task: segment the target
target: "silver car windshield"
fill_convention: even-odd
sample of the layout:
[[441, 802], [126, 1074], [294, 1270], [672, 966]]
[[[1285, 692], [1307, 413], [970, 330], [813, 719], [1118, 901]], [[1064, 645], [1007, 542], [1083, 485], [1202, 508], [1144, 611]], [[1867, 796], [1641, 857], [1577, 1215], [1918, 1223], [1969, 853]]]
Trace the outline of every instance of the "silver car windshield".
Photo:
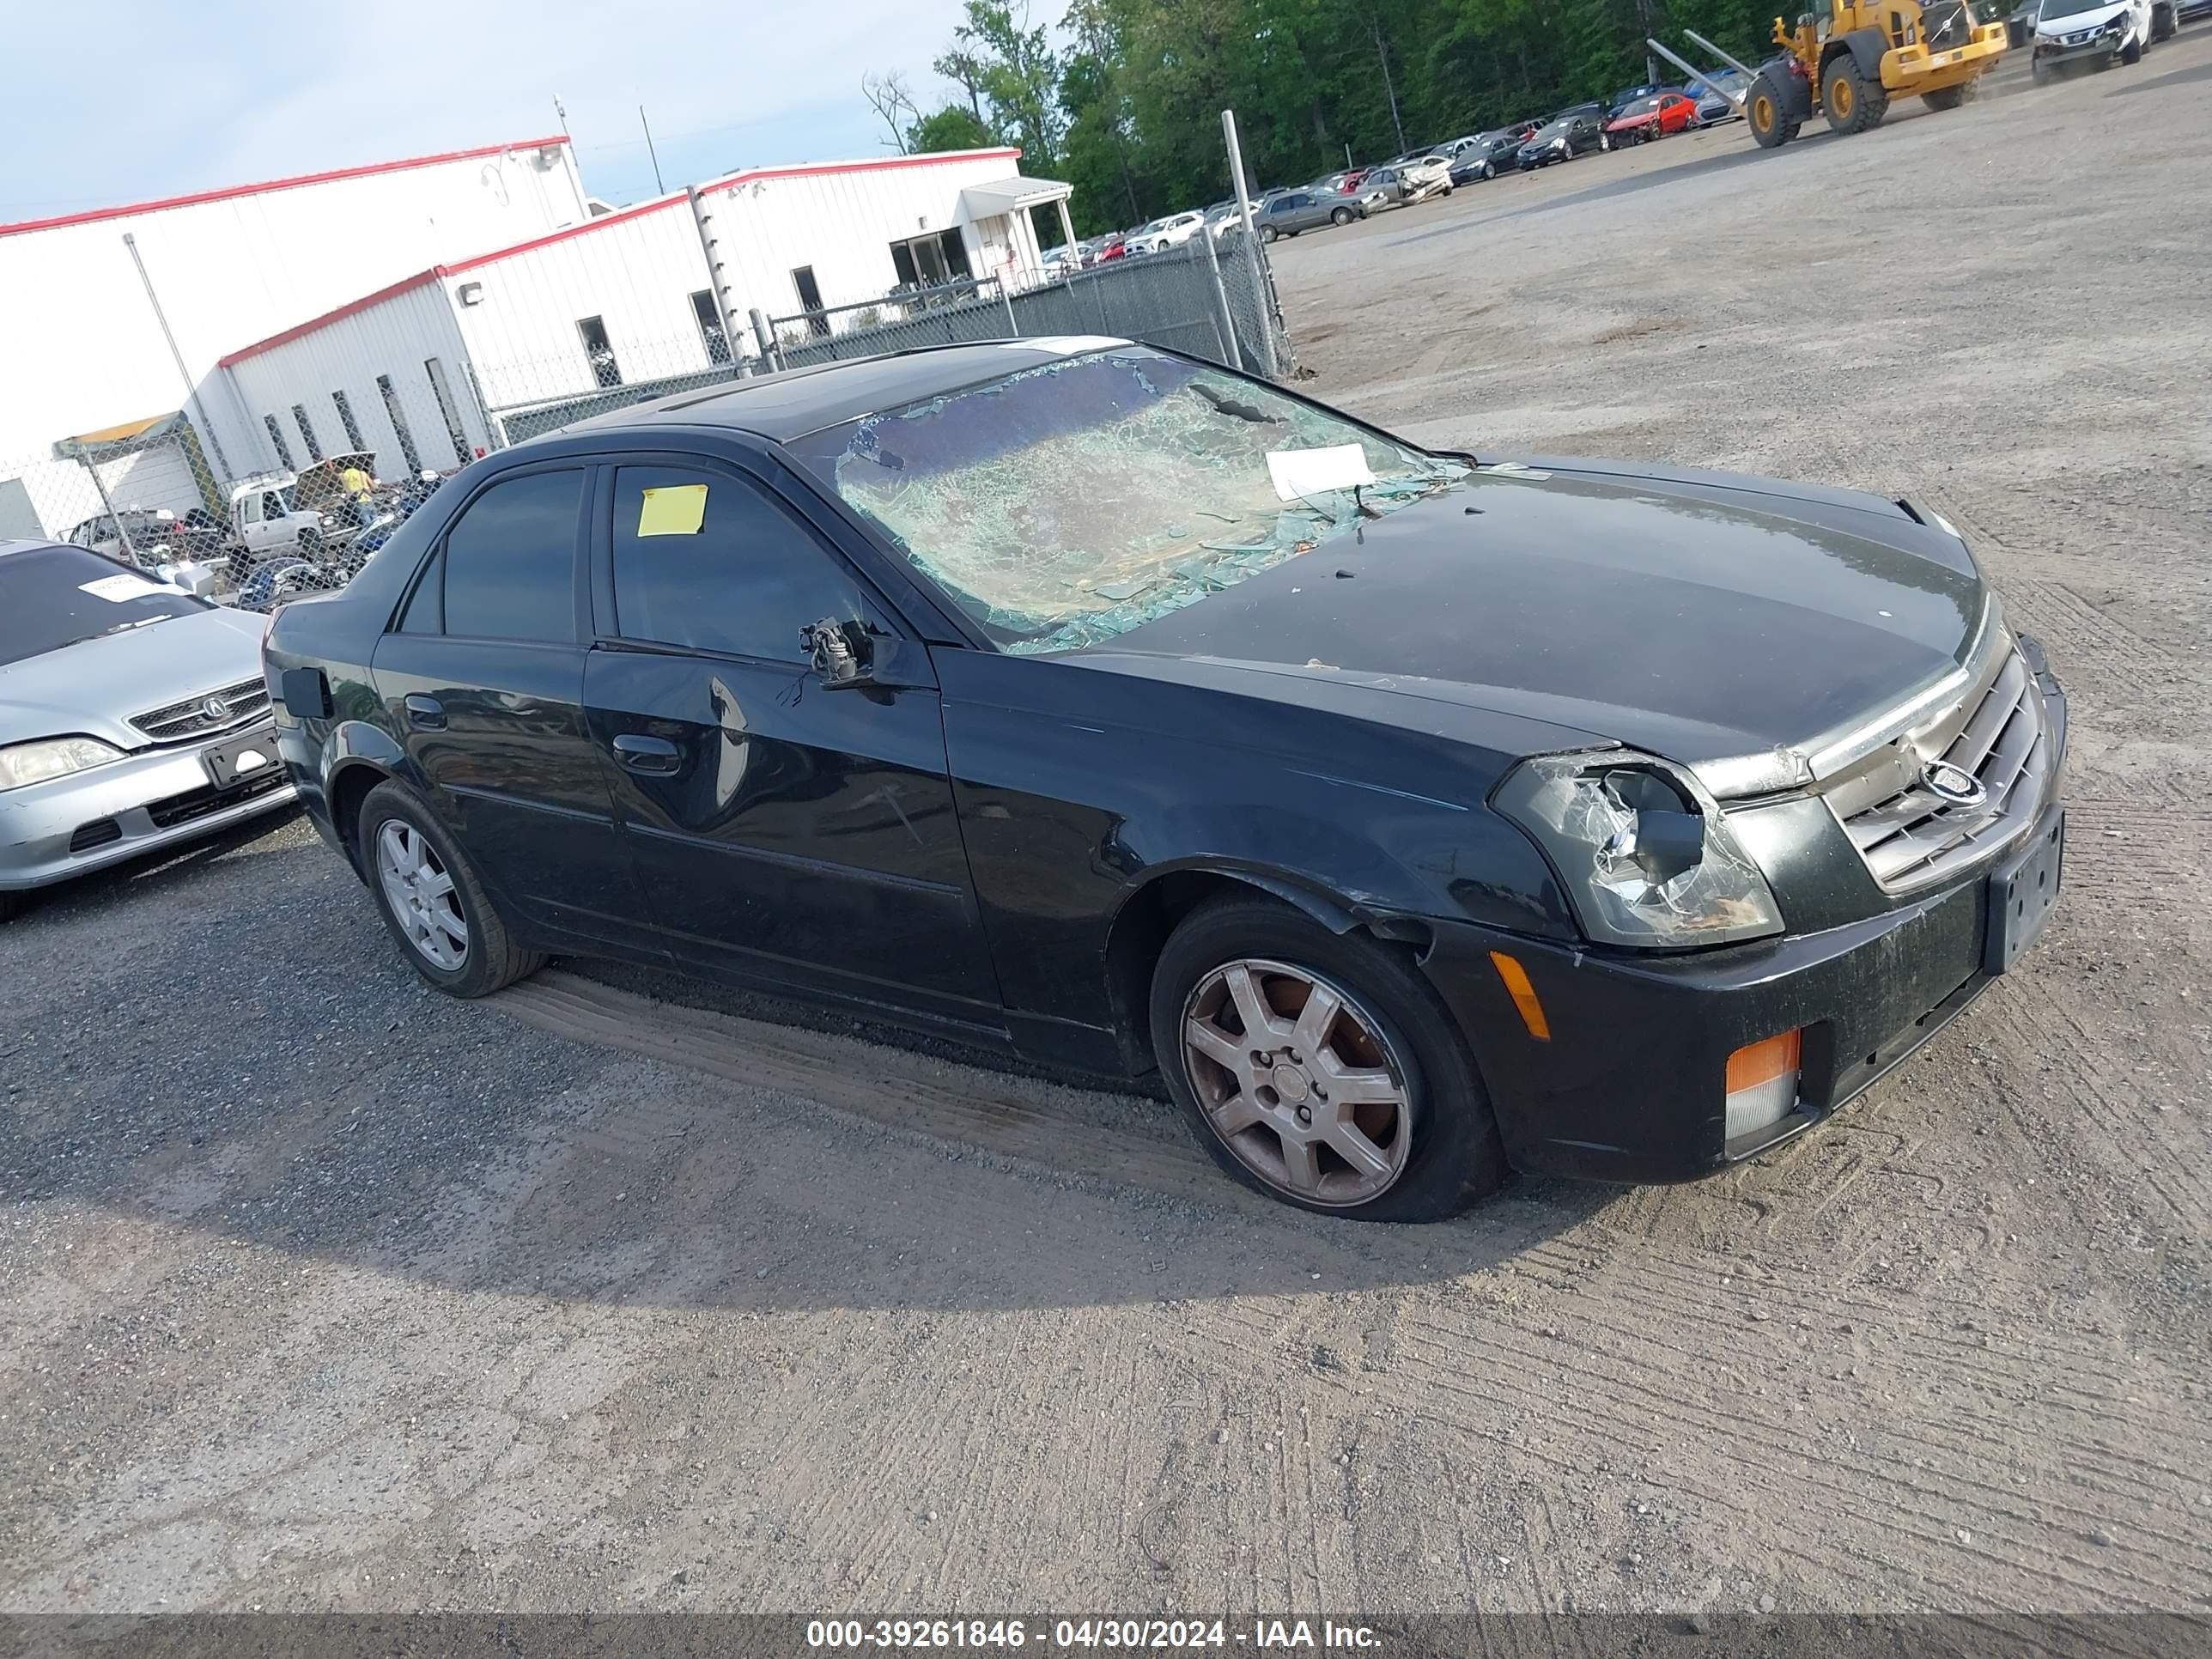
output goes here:
[[73, 547], [52, 546], [0, 556], [0, 665], [20, 661], [102, 635], [118, 633], [209, 608], [205, 602], [88, 551]]
[[[880, 527], [905, 555], [1004, 649], [1033, 653], [1091, 645], [1193, 603], [1353, 531], [1362, 521], [1449, 489], [1468, 471], [1463, 464], [1399, 446], [1334, 415], [1224, 372], [1134, 347], [1090, 352], [922, 403], [828, 428], [788, 446], [792, 453]], [[1311, 452], [1334, 451], [1335, 465], [1372, 476], [1357, 489], [1322, 480], [1286, 500], [1277, 480], [1328, 472]]]

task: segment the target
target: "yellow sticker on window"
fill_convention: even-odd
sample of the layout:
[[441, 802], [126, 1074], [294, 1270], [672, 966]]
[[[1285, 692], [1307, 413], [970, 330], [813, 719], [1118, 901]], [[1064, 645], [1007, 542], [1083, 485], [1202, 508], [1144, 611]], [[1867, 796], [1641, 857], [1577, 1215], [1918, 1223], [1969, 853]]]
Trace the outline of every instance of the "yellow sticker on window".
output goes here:
[[637, 533], [640, 538], [696, 534], [702, 532], [709, 486], [700, 483], [644, 489]]

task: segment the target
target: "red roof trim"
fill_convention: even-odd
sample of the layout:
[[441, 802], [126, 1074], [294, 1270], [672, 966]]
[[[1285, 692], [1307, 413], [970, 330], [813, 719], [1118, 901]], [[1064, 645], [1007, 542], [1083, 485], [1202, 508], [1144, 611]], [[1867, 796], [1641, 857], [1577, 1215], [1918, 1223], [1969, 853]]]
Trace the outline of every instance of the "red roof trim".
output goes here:
[[444, 267], [433, 267], [261, 340], [218, 358], [218, 367], [228, 368], [236, 363], [295, 340], [322, 327], [371, 307], [397, 295], [438, 279], [446, 271]]
[[[689, 198], [680, 191], [451, 264], [436, 266], [219, 358], [219, 366], [227, 368], [356, 313], [422, 283], [465, 273], [516, 256], [683, 204]], [[805, 164], [749, 169], [699, 188], [703, 194], [731, 190], [756, 179], [803, 177], [920, 166], [947, 161], [992, 158], [1019, 159], [1020, 149], [1010, 146], [976, 150], [931, 153], [856, 161]], [[532, 146], [519, 144], [468, 153], [473, 155]]]
[[732, 176], [700, 187], [702, 194], [726, 191], [756, 179], [863, 172], [930, 165], [949, 161], [996, 157], [1018, 159], [1022, 152], [1018, 147], [1008, 146], [972, 150], [926, 153], [856, 161], [801, 164], [745, 169]]
[[683, 204], [689, 198], [680, 193], [596, 217], [523, 242], [439, 268], [447, 275], [456, 274], [630, 220], [637, 219]]
[[513, 151], [569, 144], [570, 139], [565, 134], [348, 167], [264, 182], [222, 188], [179, 197], [0, 226], [0, 237], [154, 212], [320, 184], [466, 160]]

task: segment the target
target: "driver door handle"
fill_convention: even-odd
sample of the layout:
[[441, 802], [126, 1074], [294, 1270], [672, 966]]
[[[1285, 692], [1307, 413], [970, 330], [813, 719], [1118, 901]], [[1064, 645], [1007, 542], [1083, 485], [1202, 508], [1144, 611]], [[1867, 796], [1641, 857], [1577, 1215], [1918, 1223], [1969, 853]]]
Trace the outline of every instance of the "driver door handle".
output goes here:
[[629, 769], [641, 773], [667, 775], [678, 771], [681, 763], [679, 752], [672, 741], [639, 733], [621, 733], [614, 738], [611, 746], [620, 763]]

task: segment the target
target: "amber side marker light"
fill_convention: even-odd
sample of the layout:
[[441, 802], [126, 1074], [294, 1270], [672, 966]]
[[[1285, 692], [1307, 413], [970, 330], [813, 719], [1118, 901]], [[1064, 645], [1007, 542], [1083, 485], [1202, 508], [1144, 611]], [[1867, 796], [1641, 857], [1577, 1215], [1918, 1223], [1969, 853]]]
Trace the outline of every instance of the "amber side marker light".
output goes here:
[[1740, 1048], [1729, 1055], [1726, 1066], [1725, 1136], [1730, 1139], [1773, 1125], [1794, 1109], [1798, 1098], [1802, 1055], [1802, 1028]]
[[1552, 1037], [1547, 1018], [1531, 981], [1521, 963], [1510, 955], [1494, 950], [1488, 954], [1531, 1036], [1536, 1040], [1548, 1042]]

